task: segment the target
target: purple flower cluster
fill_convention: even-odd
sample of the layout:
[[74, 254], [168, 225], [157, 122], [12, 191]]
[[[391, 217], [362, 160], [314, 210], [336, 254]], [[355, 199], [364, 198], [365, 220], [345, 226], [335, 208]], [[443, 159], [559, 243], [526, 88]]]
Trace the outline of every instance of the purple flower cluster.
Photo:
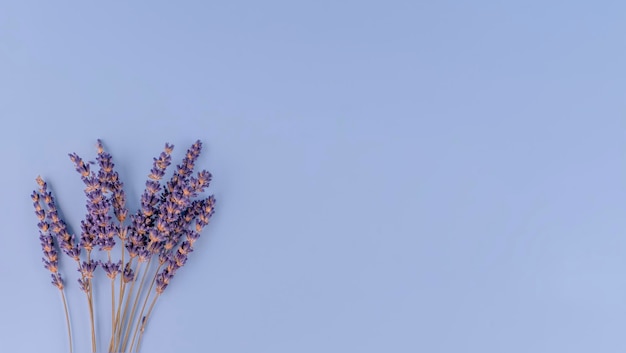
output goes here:
[[[154, 165], [146, 185], [146, 189], [142, 197], [142, 208], [132, 217], [133, 223], [133, 232], [131, 230], [129, 254], [138, 256], [141, 262], [153, 255], [158, 256], [160, 265], [166, 265], [165, 269], [157, 275], [157, 285], [156, 290], [159, 294], [163, 291], [178, 268], [184, 264], [194, 242], [199, 236], [199, 230], [191, 230], [194, 220], [199, 224], [206, 225], [212, 213], [212, 208], [215, 202], [213, 196], [203, 200], [193, 200], [209, 186], [212, 177], [210, 173], [204, 170], [199, 172], [194, 176], [193, 169], [202, 147], [201, 141], [196, 141], [187, 152], [181, 164], [177, 168], [170, 180], [159, 196], [157, 194], [161, 188], [160, 181], [164, 174], [165, 169], [169, 166], [172, 146], [166, 145], [165, 150], [158, 159], [154, 159]], [[205, 212], [208, 203], [210, 211]]]
[[40, 240], [44, 256], [42, 259], [45, 268], [51, 272], [52, 282], [50, 282], [60, 290], [64, 289], [63, 282], [60, 274], [58, 271], [58, 254], [55, 248], [53, 237], [50, 232], [50, 226], [45, 220], [46, 214], [40, 203], [40, 194], [35, 191], [31, 196], [34, 203], [35, 212], [39, 221], [38, 224], [40, 236]]
[[167, 265], [157, 276], [156, 284], [157, 283], [156, 291], [159, 295], [163, 292], [178, 269], [186, 263], [188, 255], [193, 251], [193, 245], [198, 238], [203, 227], [207, 225], [214, 211], [215, 198], [211, 196], [206, 199], [194, 202], [192, 207], [189, 211], [196, 219], [194, 230], [185, 228], [181, 234], [184, 234], [185, 238], [176, 251], [169, 250], [163, 253], [160, 257], [160, 262]]
[[44, 254], [43, 262], [45, 266], [52, 274], [52, 284], [58, 288], [63, 289], [63, 283], [62, 278], [58, 270], [58, 255], [56, 248], [58, 243], [61, 250], [73, 259], [78, 260], [80, 255], [80, 247], [74, 242], [74, 236], [70, 234], [64, 221], [60, 218], [52, 193], [48, 191], [47, 184], [40, 176], [36, 180], [40, 188], [34, 191], [31, 195], [37, 218], [41, 244]]
[[[69, 157], [85, 186], [84, 191], [86, 198], [86, 214], [80, 225], [81, 233], [77, 236], [70, 233], [65, 223], [61, 218], [53, 197], [42, 178], [37, 178], [39, 189], [34, 191], [32, 195], [44, 256], [43, 260], [46, 268], [52, 273], [52, 283], [60, 289], [65, 288], [59, 271], [57, 248], [77, 262], [80, 289], [86, 293], [91, 303], [92, 297], [92, 280], [99, 266], [113, 282], [119, 273], [121, 286], [136, 280], [137, 264], [147, 262], [153, 258], [158, 259], [159, 267], [154, 274], [157, 297], [167, 287], [177, 270], [185, 264], [204, 226], [208, 224], [214, 211], [215, 199], [212, 195], [203, 199], [197, 199], [210, 184], [212, 176], [206, 169], [194, 174], [193, 170], [202, 148], [202, 143], [198, 140], [191, 146], [169, 180], [162, 184], [167, 169], [171, 163], [171, 155], [174, 146], [166, 143], [163, 151], [153, 162], [140, 202], [140, 209], [130, 216], [126, 207], [126, 196], [111, 155], [103, 149], [102, 141], [98, 140], [96, 162], [86, 162], [74, 152]], [[112, 259], [111, 253], [118, 239], [123, 257], [118, 260]], [[106, 260], [97, 260], [96, 249], [106, 254]], [[119, 305], [125, 298], [119, 297]], [[98, 171], [93, 170], [96, 163]], [[113, 327], [123, 328], [121, 324]]]

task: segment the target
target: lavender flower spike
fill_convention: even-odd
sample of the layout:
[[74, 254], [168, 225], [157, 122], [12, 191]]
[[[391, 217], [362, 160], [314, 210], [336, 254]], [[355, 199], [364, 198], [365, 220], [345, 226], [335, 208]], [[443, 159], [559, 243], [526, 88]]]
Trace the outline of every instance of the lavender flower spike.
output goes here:
[[[56, 212], [56, 208], [53, 201], [51, 193], [47, 191], [47, 183], [39, 176], [35, 179], [40, 188], [39, 191], [34, 191], [31, 195], [36, 215], [39, 221], [37, 225], [39, 229], [39, 237], [44, 255], [42, 259], [45, 268], [51, 272], [51, 283], [60, 290], [65, 313], [69, 344], [70, 353], [73, 351], [72, 338], [67, 303], [63, 289], [64, 285], [62, 277], [58, 270], [58, 255], [56, 248], [55, 240], [51, 230], [51, 225], [45, 220], [48, 218], [54, 222], [55, 227], [65, 230], [65, 232], [57, 232], [61, 243], [64, 244], [64, 249], [71, 258], [75, 255], [76, 249], [72, 244], [73, 238], [65, 229], [64, 224], [59, 220], [57, 215], [51, 216], [52, 211]], [[41, 203], [42, 199], [46, 202], [50, 210], [47, 216]]]
[[83, 261], [80, 265], [78, 269], [78, 270], [84, 278], [91, 279], [93, 278], [93, 274], [95, 270], [97, 267], [98, 263], [94, 261]]
[[101, 261], [100, 265], [106, 273], [107, 277], [111, 279], [115, 279], [117, 275], [120, 271], [121, 265], [121, 260], [116, 263], [114, 263], [110, 261], [105, 262]]
[[37, 225], [39, 229], [40, 239], [41, 244], [44, 255], [42, 259], [45, 268], [51, 272], [52, 282], [50, 282], [60, 290], [64, 288], [62, 279], [60, 274], [58, 271], [58, 254], [55, 248], [54, 239], [50, 231], [50, 224], [46, 220], [46, 213], [41, 205], [42, 193], [46, 193], [46, 184], [41, 177], [37, 177], [37, 183], [39, 184], [40, 188], [39, 192], [33, 191], [31, 196], [35, 210], [35, 213], [39, 221]]

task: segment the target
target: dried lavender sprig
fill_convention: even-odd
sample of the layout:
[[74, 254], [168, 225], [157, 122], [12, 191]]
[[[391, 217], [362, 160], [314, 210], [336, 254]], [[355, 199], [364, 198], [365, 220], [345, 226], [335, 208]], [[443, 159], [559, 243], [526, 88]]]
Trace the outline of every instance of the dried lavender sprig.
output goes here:
[[[164, 220], [161, 220], [157, 225], [158, 234], [162, 237], [154, 237], [154, 239], [166, 239], [160, 243], [163, 245], [159, 251], [155, 251], [158, 255], [160, 264], [159, 268], [169, 262], [170, 263], [162, 273], [157, 273], [155, 279], [157, 282], [157, 293], [162, 292], [165, 288], [171, 277], [177, 268], [181, 267], [185, 263], [186, 259], [181, 258], [180, 255], [173, 252], [173, 248], [178, 244], [182, 235], [190, 232], [187, 228], [195, 217], [200, 217], [196, 226], [198, 232], [208, 223], [208, 219], [212, 214], [212, 208], [214, 204], [214, 197], [212, 196], [204, 200], [197, 200], [190, 202], [187, 198], [201, 192], [209, 184], [211, 177], [210, 173], [206, 171], [201, 171], [198, 179], [192, 178], [188, 179], [188, 185], [183, 186], [183, 189], [193, 189], [191, 193], [182, 196], [183, 202], [170, 202], [165, 204], [164, 211], [167, 215]], [[197, 237], [193, 236], [189, 236], [193, 241], [189, 244], [183, 245], [183, 250], [188, 249], [190, 251], [182, 251], [184, 256], [191, 251], [191, 246]], [[180, 209], [190, 203], [192, 204], [185, 209]], [[173, 192], [172, 197], [176, 196]]]
[[133, 281], [134, 277], [134, 273], [130, 265], [130, 263], [126, 263], [126, 264], [122, 273], [122, 277], [125, 284], [126, 283]]
[[61, 275], [58, 271], [58, 254], [55, 248], [54, 238], [50, 231], [50, 224], [46, 220], [46, 214], [41, 204], [42, 194], [48, 195], [46, 188], [48, 187], [40, 176], [36, 180], [40, 187], [39, 192], [33, 191], [31, 196], [35, 209], [35, 213], [39, 221], [38, 224], [40, 239], [44, 256], [42, 259], [45, 268], [51, 272], [52, 284], [59, 289], [61, 296], [65, 314], [67, 327], [70, 353], [73, 353], [73, 348], [71, 330], [68, 307], [66, 298], [64, 294], [64, 285]]
[[[201, 152], [202, 148], [202, 144], [200, 140], [197, 140], [187, 151], [180, 165], [177, 165], [177, 170], [169, 181], [165, 190], [162, 196], [163, 199], [168, 199], [181, 206], [187, 200], [194, 196], [195, 183], [191, 175], [194, 169], [195, 163]], [[204, 176], [208, 176], [209, 181], [211, 177], [209, 172], [204, 171], [200, 173]], [[178, 203], [174, 197], [178, 198], [180, 200]], [[207, 178], [201, 178], [206, 181]]]
[[[139, 259], [134, 271], [135, 277], [131, 285], [123, 312], [118, 322], [117, 329], [118, 341], [116, 347], [120, 345], [125, 346], [128, 338], [129, 330], [126, 330], [126, 334], [123, 343], [120, 336], [123, 330], [127, 315], [128, 306], [140, 268], [139, 266], [148, 258], [146, 251], [149, 241], [148, 235], [158, 211], [158, 207], [159, 199], [157, 195], [161, 188], [160, 181], [164, 175], [167, 168], [171, 163], [171, 156], [174, 146], [170, 144], [166, 143], [164, 149], [158, 157], [153, 159], [153, 166], [148, 177], [145, 190], [141, 197], [141, 207], [137, 214], [131, 217], [131, 221], [132, 225], [129, 232], [129, 237], [125, 244], [131, 258], [129, 265], [135, 258]], [[143, 277], [135, 298], [127, 323], [130, 325], [143, 284], [147, 270], [146, 270]]]
[[[169, 254], [168, 265], [164, 270], [156, 275], [156, 293], [145, 316], [143, 316], [143, 308], [140, 315], [141, 319], [137, 324], [135, 331], [135, 336], [139, 330], [139, 338], [137, 341], [136, 350], [137, 352], [147, 323], [157, 300], [163, 292], [178, 269], [179, 269], [186, 263], [189, 253], [193, 251], [193, 246], [195, 242], [199, 237], [203, 227], [207, 225], [214, 212], [215, 202], [215, 197], [212, 195], [207, 198], [199, 201], [195, 203], [196, 226], [196, 230], [188, 230], [184, 231], [186, 240], [182, 242], [177, 252]], [[133, 343], [131, 343], [131, 351], [135, 340], [133, 336]]]
[[105, 192], [113, 190], [113, 178], [114, 170], [113, 172], [114, 164], [112, 161], [112, 157], [109, 153], [105, 152], [102, 143], [102, 142], [99, 138], [97, 141], [97, 155], [96, 159], [99, 165], [98, 180]]
[[156, 293], [160, 295], [163, 292], [178, 269], [185, 264], [187, 255], [193, 251], [193, 246], [195, 242], [199, 237], [202, 230], [208, 223], [214, 212], [215, 200], [214, 196], [212, 195], [207, 198], [196, 203], [195, 211], [196, 217], [196, 228], [194, 231], [188, 230], [185, 233], [186, 239], [180, 246], [177, 253], [170, 253], [168, 259], [168, 265], [157, 277], [157, 282]]
[[166, 143], [164, 149], [158, 157], [153, 159], [153, 166], [148, 177], [149, 180], [146, 183], [146, 188], [141, 198], [141, 208], [135, 216], [131, 217], [132, 221], [132, 225], [129, 236], [129, 241], [125, 244], [127, 249], [131, 254], [131, 258], [137, 257], [148, 243], [148, 233], [149, 229], [153, 223], [155, 215], [158, 210], [157, 206], [159, 201], [157, 194], [162, 187], [159, 182], [164, 175], [167, 168], [171, 163], [171, 153], [174, 147], [173, 145]]
[[111, 196], [109, 200], [109, 205], [112, 206], [114, 214], [120, 224], [120, 226], [115, 229], [120, 239], [125, 240], [125, 232], [122, 231], [121, 225], [125, 220], [128, 214], [128, 211], [126, 207], [126, 200], [125, 193], [123, 189], [123, 184], [119, 178], [119, 174], [114, 169], [115, 165], [112, 160], [112, 156], [107, 152], [105, 152], [101, 140], [97, 140], [97, 148], [98, 154], [97, 159], [100, 169], [98, 175], [98, 181], [103, 192], [104, 193], [110, 192]]
[[80, 255], [80, 246], [75, 241], [75, 235], [70, 234], [64, 221], [60, 219], [58, 210], [52, 194], [47, 188], [47, 184], [40, 176], [35, 179], [40, 187], [38, 195], [45, 204], [48, 210], [47, 214], [47, 218], [51, 232], [56, 238], [62, 251], [77, 262]]
[[172, 192], [178, 184], [184, 184], [186, 180], [190, 175], [193, 171], [196, 161], [200, 154], [202, 147], [202, 142], [198, 139], [187, 151], [185, 156], [183, 159], [181, 164], [177, 166], [177, 170], [167, 184], [167, 187], [163, 195], [164, 198], [168, 197], [168, 194]]
[[104, 198], [100, 189], [101, 186], [95, 173], [91, 172], [89, 164], [85, 163], [76, 153], [69, 154], [70, 159], [75, 165], [76, 170], [81, 174], [81, 178], [86, 186], [84, 191], [87, 198], [87, 213], [84, 221], [81, 221], [81, 227], [80, 246], [86, 250], [89, 257], [92, 250], [97, 243], [96, 228], [98, 225], [96, 215], [102, 213], [102, 210], [97, 206]]
[[163, 151], [158, 158], [154, 158], [153, 166], [148, 177], [149, 180], [146, 183], [146, 188], [141, 199], [141, 210], [137, 213], [143, 215], [144, 219], [153, 216], [156, 210], [155, 208], [157, 205], [159, 200], [156, 196], [161, 189], [160, 181], [164, 175], [166, 170], [171, 163], [171, 156], [174, 146], [170, 144], [166, 143]]
[[154, 158], [153, 166], [148, 176], [149, 180], [146, 183], [146, 188], [141, 198], [141, 208], [132, 219], [132, 225], [129, 237], [129, 241], [126, 245], [128, 251], [135, 255], [130, 257], [135, 257], [143, 247], [147, 246], [148, 242], [148, 231], [154, 221], [154, 218], [158, 212], [158, 208], [159, 198], [156, 196], [161, 189], [161, 186], [159, 182], [165, 173], [165, 171], [171, 163], [171, 154], [174, 146], [166, 143], [163, 151], [158, 158]]
[[106, 225], [105, 219], [108, 213], [108, 204], [103, 194], [102, 187], [97, 175], [91, 170], [89, 164], [84, 162], [75, 152], [69, 155], [69, 156], [86, 187], [85, 192], [87, 199], [86, 207], [87, 211], [84, 221], [81, 221], [81, 227], [80, 246], [86, 250], [87, 254], [87, 261], [79, 264], [79, 271], [82, 277], [78, 280], [81, 290], [86, 293], [89, 309], [91, 329], [92, 348], [92, 352], [96, 353], [96, 342], [95, 323], [93, 305], [93, 289], [92, 282], [93, 272], [97, 266], [97, 262], [91, 261], [91, 252], [96, 245], [98, 245], [101, 238], [98, 234]]
[[111, 205], [111, 201], [107, 199], [104, 193], [108, 190], [109, 174], [106, 170], [112, 169], [112, 163], [104, 157], [99, 156], [99, 164], [103, 167], [97, 174], [90, 170], [89, 164], [84, 162], [75, 152], [69, 155], [71, 160], [75, 165], [76, 170], [81, 174], [81, 178], [86, 185], [85, 192], [87, 199], [86, 207], [87, 213], [84, 222], [81, 222], [82, 233], [81, 234], [81, 246], [87, 250], [88, 259], [95, 245], [99, 245], [106, 249], [112, 247], [110, 237], [111, 232], [109, 228], [110, 220], [109, 212]]
[[76, 153], [70, 153], [69, 156], [72, 162], [75, 164], [76, 170], [80, 175], [81, 173], [81, 177], [86, 184], [87, 182], [87, 177], [91, 174], [90, 172], [90, 168], [89, 164], [85, 163], [84, 162]]
[[[135, 223], [138, 231], [136, 236], [132, 241], [135, 248], [142, 246], [148, 250], [151, 254], [158, 254], [161, 248], [165, 245], [165, 241], [168, 237], [171, 230], [169, 224], [175, 223], [176, 218], [181, 211], [181, 207], [185, 202], [173, 203], [173, 197], [169, 198], [163, 195], [173, 195], [173, 191], [166, 188], [160, 198], [155, 197], [160, 188], [158, 181], [163, 177], [165, 168], [171, 163], [171, 159], [170, 154], [173, 146], [166, 144], [166, 151], [162, 153], [159, 159], [156, 159], [148, 181], [146, 185], [146, 191], [142, 198], [142, 214], [139, 213]], [[182, 165], [178, 166], [179, 170], [175, 176], [184, 176], [187, 172], [185, 167], [192, 167], [195, 160], [199, 153], [201, 143], [198, 141], [187, 153]], [[167, 184], [172, 188], [178, 184], [171, 181]], [[135, 249], [137, 253], [140, 251]]]
[[[111, 280], [111, 322], [112, 328], [111, 333], [109, 350], [113, 349], [117, 335], [115, 331], [121, 314], [121, 307], [125, 286], [124, 276], [120, 276], [119, 299], [116, 312], [115, 295], [115, 285], [114, 280], [124, 263], [125, 259], [124, 243], [126, 242], [127, 229], [123, 225], [129, 211], [125, 208], [125, 194], [123, 188], [123, 183], [119, 180], [119, 175], [114, 169], [113, 157], [109, 153], [105, 151], [101, 140], [97, 140], [97, 160], [99, 168], [97, 179], [99, 186], [92, 192], [101, 192], [104, 197], [108, 193], [112, 194], [108, 200], [103, 200], [98, 204], [93, 207], [99, 207], [102, 213], [95, 215], [100, 224], [99, 227], [94, 227], [98, 235], [97, 241], [100, 246], [100, 250], [107, 251], [108, 261], [99, 263]], [[121, 250], [121, 260], [117, 263], [112, 262], [110, 252], [115, 245], [115, 237], [116, 233], [122, 243]], [[114, 224], [109, 213], [111, 206], [116, 219], [120, 224]]]
[[34, 191], [31, 197], [33, 200], [33, 204], [35, 209], [35, 213], [38, 219], [39, 237], [44, 255], [42, 259], [45, 268], [51, 272], [52, 280], [52, 284], [60, 290], [63, 290], [64, 286], [60, 273], [58, 271], [58, 254], [55, 248], [54, 239], [50, 231], [50, 226], [48, 222], [46, 222], [46, 213], [41, 204], [40, 205], [41, 194], [35, 191]]
[[[188, 150], [181, 164], [177, 166], [177, 170], [167, 184], [161, 195], [159, 208], [154, 228], [150, 233], [150, 241], [148, 247], [151, 253], [159, 256], [159, 265], [152, 280], [139, 317], [141, 318], [145, 309], [150, 293], [159, 273], [160, 268], [167, 263], [168, 255], [172, 253], [172, 249], [178, 244], [182, 231], [189, 223], [187, 212], [191, 203], [191, 199], [204, 189], [210, 182], [211, 174], [206, 171], [198, 172], [198, 179], [191, 176], [196, 161], [201, 151], [202, 143], [198, 139]], [[139, 325], [139, 319], [131, 343], [132, 350]]]
[[[180, 254], [185, 256], [193, 250], [193, 246], [195, 242], [199, 237], [202, 230], [208, 223], [214, 212], [215, 199], [213, 195], [203, 200], [195, 200], [192, 204], [191, 208], [185, 216], [185, 220], [195, 220], [195, 231], [188, 229], [179, 229], [180, 235], [185, 235], [186, 240], [182, 242], [178, 250], [179, 254], [171, 252], [171, 246], [165, 248], [165, 251], [160, 254], [160, 264], [169, 263], [167, 267], [157, 276], [157, 293], [161, 293], [166, 287], [178, 268], [182, 267], [185, 261], [180, 258]], [[185, 226], [189, 226], [192, 222], [188, 221], [183, 223]]]
[[[161, 265], [165, 264], [168, 255], [176, 245], [178, 245], [181, 237], [193, 218], [197, 212], [194, 208], [197, 207], [199, 200], [191, 201], [191, 198], [196, 196], [209, 186], [212, 176], [207, 170], [199, 171], [197, 179], [192, 176], [186, 179], [179, 179], [178, 183], [174, 185], [174, 189], [168, 195], [168, 199], [163, 203], [159, 213], [159, 217], [154, 235], [150, 234], [153, 242], [159, 241], [160, 246], [155, 246], [150, 249], [152, 253], [159, 255], [159, 261]], [[188, 156], [198, 156], [188, 151]], [[193, 162], [182, 163], [188, 165]], [[164, 251], [158, 249], [163, 247]], [[193, 145], [190, 151], [194, 150]]]

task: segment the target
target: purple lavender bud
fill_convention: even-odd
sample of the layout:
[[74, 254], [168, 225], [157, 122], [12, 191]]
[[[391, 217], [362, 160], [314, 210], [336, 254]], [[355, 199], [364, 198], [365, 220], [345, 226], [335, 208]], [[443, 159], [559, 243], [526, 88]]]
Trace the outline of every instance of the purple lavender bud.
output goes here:
[[99, 189], [94, 191], [87, 194], [88, 202], [89, 202], [88, 207], [91, 207], [93, 213], [99, 214], [103, 214], [103, 209], [106, 205], [105, 199], [101, 189]]
[[200, 233], [196, 231], [190, 231], [186, 234], [186, 238], [189, 243], [193, 246], [194, 242], [200, 237]]
[[40, 194], [45, 204], [49, 204], [52, 203], [52, 194], [48, 191], [46, 182], [44, 182], [40, 189]]
[[86, 186], [85, 190], [85, 194], [88, 195], [91, 193], [95, 192], [100, 190], [101, 186], [100, 182], [95, 178], [86, 178], [84, 181]]
[[58, 216], [58, 212], [54, 208], [50, 208], [50, 206], [48, 206], [49, 208], [48, 216], [49, 220], [53, 223], [58, 223], [60, 220]]
[[148, 245], [150, 245], [152, 243], [157, 243], [161, 241], [162, 241], [162, 234], [155, 229], [153, 228], [148, 231]]
[[105, 221], [104, 226], [101, 226], [100, 233], [99, 232], [98, 242], [100, 246], [100, 250], [109, 251], [114, 247], [115, 243], [114, 236], [115, 238], [115, 230], [111, 224]]
[[126, 248], [128, 252], [130, 257], [133, 258], [137, 257], [139, 255], [140, 247], [130, 241], [125, 244], [125, 248]]
[[156, 158], [153, 159], [154, 161], [153, 167], [149, 176], [150, 179], [155, 180], [160, 180], [163, 176], [166, 169], [171, 163], [171, 157], [170, 155], [173, 149], [173, 145], [169, 145], [166, 142], [164, 151], [160, 155], [158, 159]]
[[151, 195], [155, 195], [160, 189], [161, 187], [158, 181], [152, 180], [148, 180], [146, 183], [146, 190], [147, 194]]
[[49, 227], [49, 224], [45, 222], [41, 222], [37, 223], [37, 226], [44, 232], [48, 231]]
[[[183, 241], [181, 244], [181, 245], [178, 250], [178, 252], [182, 254], [187, 255], [193, 251], [192, 243], [191, 243], [188, 241]], [[188, 236], [189, 238], [189, 235]]]
[[163, 176], [167, 167], [170, 165], [171, 159], [170, 155], [174, 146], [166, 143], [164, 150], [159, 157], [154, 159], [153, 167], [149, 176], [149, 179], [146, 183], [146, 188], [141, 198], [141, 209], [138, 215], [142, 215], [144, 219], [146, 219], [154, 215], [157, 211], [156, 207], [159, 200], [155, 196], [161, 187], [159, 181]]
[[44, 258], [42, 258], [44, 264], [44, 268], [45, 268], [51, 272], [53, 273], [57, 273], [58, 272], [58, 268], [56, 262], [52, 262], [47, 260]]
[[180, 212], [179, 208], [177, 204], [173, 202], [167, 202], [163, 204], [161, 212], [162, 210], [162, 214], [163, 216], [170, 215], [175, 215]]
[[147, 262], [151, 256], [151, 252], [147, 249], [145, 248], [141, 248], [138, 252], [138, 261], [141, 262]]
[[71, 160], [75, 165], [76, 171], [80, 173], [83, 179], [90, 175], [90, 171], [89, 164], [85, 164], [84, 161], [75, 153], [71, 153], [73, 154], [69, 154], [69, 156]]
[[126, 283], [133, 281], [134, 277], [134, 273], [131, 268], [130, 263], [129, 261], [125, 266], [123, 273], [123, 282]]
[[181, 164], [177, 166], [177, 170], [167, 185], [170, 192], [178, 188], [180, 184], [184, 184], [189, 176], [192, 172], [194, 167], [195, 162], [199, 155], [202, 147], [202, 144], [200, 140], [197, 140], [188, 150]]
[[81, 221], [81, 227], [82, 231], [80, 239], [80, 246], [89, 252], [92, 251], [96, 239], [94, 234], [92, 231], [93, 227], [92, 218], [89, 214], [85, 220]]
[[200, 201], [196, 200], [195, 200], [183, 211], [182, 216], [182, 220], [185, 225], [189, 225], [193, 220], [196, 215], [195, 214], [195, 209], [197, 206], [196, 204]]
[[52, 280], [52, 284], [60, 290], [64, 288], [62, 279], [60, 274], [58, 271], [58, 255], [55, 244], [53, 235], [49, 232], [50, 224], [45, 221], [46, 217], [42, 207], [40, 203], [42, 199], [52, 202], [51, 196], [47, 197], [41, 196], [48, 193], [46, 191], [47, 185], [41, 177], [37, 177], [37, 182], [40, 186], [40, 193], [34, 191], [31, 197], [34, 201], [35, 212], [39, 220], [37, 224], [39, 229], [39, 237], [44, 256], [42, 259], [45, 268], [51, 272]]
[[114, 213], [116, 217], [120, 223], [124, 222], [128, 214], [128, 210], [125, 207], [126, 197], [125, 199], [125, 194], [122, 188], [123, 184], [119, 183], [117, 188], [115, 190], [113, 196], [113, 203]]
[[78, 270], [81, 274], [83, 278], [87, 278], [89, 279], [93, 278], [93, 273], [97, 267], [98, 263], [94, 261], [83, 261], [79, 266]]
[[153, 255], [156, 254], [160, 254], [163, 250], [163, 243], [161, 242], [149, 242], [147, 246], [144, 248], [145, 250], [146, 251]]
[[167, 287], [169, 283], [169, 278], [167, 278], [167, 276], [162, 273], [158, 275], [157, 274], [156, 287], [156, 293], [160, 295]]
[[186, 255], [179, 252], [178, 251], [171, 259], [171, 261], [173, 261], [177, 268], [183, 267], [187, 260], [187, 256]]
[[116, 263], [114, 263], [109, 260], [110, 261], [104, 262], [100, 261], [100, 266], [102, 267], [106, 274], [110, 279], [115, 279], [117, 275], [120, 271], [121, 265], [121, 260]]
[[208, 187], [212, 178], [212, 177], [211, 173], [205, 170], [202, 171], [197, 174], [197, 178], [191, 178], [191, 184], [190, 182], [193, 192], [194, 196], [204, 191], [204, 189]]
[[161, 251], [158, 251], [159, 263], [161, 265], [162, 265], [169, 262], [171, 256], [171, 252], [165, 251], [164, 250], [162, 246], [161, 247]]
[[88, 294], [90, 286], [89, 285], [89, 280], [85, 278], [81, 278], [79, 279], [78, 280], [79, 286], [82, 291]]
[[100, 168], [98, 174], [98, 180], [104, 189], [110, 190], [112, 185], [113, 177], [113, 170], [114, 164], [113, 164], [111, 155], [102, 151], [98, 153], [97, 160]]
[[55, 286], [60, 290], [63, 290], [64, 286], [62, 278], [60, 273], [54, 273], [50, 275], [52, 279], [51, 283]]
[[76, 261], [79, 261], [80, 257], [81, 249], [79, 246], [74, 246], [65, 253]]
[[39, 208], [40, 209], [36, 209], [35, 213], [37, 217], [40, 221], [44, 220], [46, 215], [45, 216], [45, 211], [43, 209]]
[[100, 249], [104, 251], [111, 251], [113, 248], [115, 244], [115, 242], [113, 238], [106, 238], [102, 240]]
[[214, 212], [215, 199], [213, 194], [206, 199], [202, 200], [203, 201], [198, 204], [198, 208], [196, 210], [197, 217], [196, 222], [196, 231], [199, 232], [203, 229], [202, 228], [208, 224], [210, 219]]
[[165, 242], [163, 246], [163, 247], [166, 251], [170, 251], [176, 246], [177, 242], [177, 238], [173, 237], [169, 237]]

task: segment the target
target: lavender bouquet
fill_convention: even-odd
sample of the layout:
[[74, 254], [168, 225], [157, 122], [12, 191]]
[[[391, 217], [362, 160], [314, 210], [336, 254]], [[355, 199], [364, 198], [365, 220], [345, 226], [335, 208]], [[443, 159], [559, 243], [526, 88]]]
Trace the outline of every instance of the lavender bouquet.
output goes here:
[[[203, 229], [208, 223], [214, 211], [215, 200], [213, 196], [198, 198], [209, 185], [212, 175], [204, 169], [193, 176], [194, 165], [203, 146], [199, 140], [192, 145], [169, 181], [161, 185], [166, 169], [171, 163], [172, 146], [166, 143], [164, 150], [154, 161], [142, 196], [140, 209], [129, 216], [123, 185], [115, 171], [111, 155], [105, 151], [99, 139], [97, 145], [97, 172], [92, 167], [96, 162], [86, 162], [74, 153], [69, 156], [85, 186], [87, 212], [80, 226], [80, 235], [72, 234], [61, 217], [53, 196], [42, 177], [37, 177], [38, 188], [32, 195], [44, 255], [43, 260], [45, 268], [51, 272], [52, 284], [60, 291], [65, 313], [70, 352], [72, 352], [72, 335], [68, 305], [64, 291], [66, 286], [59, 270], [59, 249], [75, 262], [80, 276], [78, 280], [80, 290], [85, 294], [90, 323], [92, 352], [97, 352], [97, 332], [95, 324], [95, 315], [110, 315], [111, 321], [108, 340], [108, 352], [138, 352], [144, 332], [156, 302], [167, 287], [175, 274], [185, 263]], [[110, 280], [111, 302], [111, 314], [96, 313], [94, 305], [94, 276], [98, 274], [99, 267]]]

